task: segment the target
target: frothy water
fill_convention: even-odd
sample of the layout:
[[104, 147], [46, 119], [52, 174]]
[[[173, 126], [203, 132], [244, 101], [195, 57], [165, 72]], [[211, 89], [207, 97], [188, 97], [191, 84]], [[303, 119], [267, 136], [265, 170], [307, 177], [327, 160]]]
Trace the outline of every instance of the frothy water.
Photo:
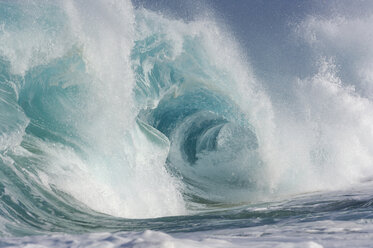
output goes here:
[[[249, 244], [258, 246], [315, 247], [341, 245], [337, 238], [347, 234], [345, 245], [352, 244], [371, 229], [371, 197], [369, 187], [373, 172], [373, 138], [372, 65], [373, 49], [372, 14], [368, 3], [363, 16], [343, 13], [305, 16], [288, 25], [290, 44], [306, 51], [294, 58], [303, 62], [306, 73], [283, 76], [258, 77], [255, 70], [262, 71], [219, 18], [210, 13], [185, 20], [168, 16], [125, 1], [70, 1], [0, 1], [0, 229], [4, 246], [35, 244], [50, 246], [54, 241], [60, 247], [100, 245], [139, 247], [243, 247]], [[370, 234], [359, 245], [367, 247]], [[299, 236], [293, 235], [298, 228]], [[51, 236], [29, 236], [34, 234]]]

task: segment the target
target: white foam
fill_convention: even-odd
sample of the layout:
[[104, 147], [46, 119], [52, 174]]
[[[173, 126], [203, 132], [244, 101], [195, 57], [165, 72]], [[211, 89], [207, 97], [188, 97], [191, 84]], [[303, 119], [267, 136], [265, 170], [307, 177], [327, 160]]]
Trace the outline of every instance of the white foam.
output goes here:
[[364, 96], [372, 99], [373, 93], [373, 74], [372, 70], [373, 62], [373, 31], [372, 27], [373, 19], [373, 14], [368, 15], [363, 15], [356, 17], [342, 16], [340, 15], [323, 18], [312, 16], [307, 17], [297, 28], [297, 33], [311, 45], [315, 52], [324, 56], [333, 57], [342, 68], [345, 71], [349, 74], [347, 79], [352, 81], [342, 82], [346, 84], [354, 84], [357, 88], [358, 92]]
[[39, 65], [48, 63], [48, 62], [65, 54], [72, 45], [72, 41], [66, 29], [62, 24], [63, 20], [62, 13], [58, 11], [52, 14], [46, 11], [50, 3], [47, 3], [45, 7], [28, 2], [23, 4], [19, 10], [14, 9], [11, 11], [20, 11], [19, 15], [22, 15], [22, 19], [16, 21], [20, 23], [16, 23], [6, 24], [7, 19], [1, 24], [0, 31], [0, 55], [4, 56], [11, 64], [12, 73], [17, 74], [24, 75], [29, 69]]

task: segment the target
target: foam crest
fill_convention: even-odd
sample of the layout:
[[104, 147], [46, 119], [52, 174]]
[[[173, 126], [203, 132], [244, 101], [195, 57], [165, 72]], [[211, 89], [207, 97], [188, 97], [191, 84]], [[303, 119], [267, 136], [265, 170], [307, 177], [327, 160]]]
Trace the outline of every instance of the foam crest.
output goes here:
[[168, 149], [168, 141], [161, 134], [140, 122], [136, 123], [138, 108], [135, 104], [133, 94], [134, 79], [131, 66], [130, 55], [133, 44], [133, 15], [132, 4], [128, 1], [97, 2], [89, 3], [82, 1], [71, 1], [64, 4], [76, 37], [80, 44], [88, 74], [92, 76], [92, 81], [88, 87], [90, 94], [88, 98], [90, 102], [84, 117], [84, 129], [80, 130], [83, 138], [91, 148], [89, 161], [93, 175], [97, 180], [111, 189], [119, 198], [109, 202], [118, 209], [109, 213], [113, 215], [132, 218], [151, 217], [180, 214], [184, 212], [183, 201], [178, 190], [177, 184], [167, 172], [164, 167]]
[[52, 60], [65, 54], [72, 44], [72, 41], [64, 21], [64, 14], [50, 2], [46, 1], [44, 7], [32, 1], [27, 2], [20, 7], [18, 1], [7, 3], [4, 2], [0, 3], [0, 7], [8, 8], [9, 12], [5, 16], [4, 20], [0, 24], [0, 55], [8, 60], [11, 65], [11, 73], [24, 75], [29, 69], [42, 64], [46, 64]]
[[311, 16], [304, 20], [298, 27], [298, 32], [313, 48], [317, 54], [322, 54], [322, 56], [333, 57], [336, 63], [344, 69], [339, 72], [345, 84], [355, 85], [357, 92], [365, 97], [372, 99], [373, 91], [373, 75], [371, 69], [373, 65], [373, 46], [371, 41], [373, 40], [373, 32], [371, 27], [373, 20], [372, 14], [356, 17], [340, 16], [324, 18], [318, 18]]
[[[339, 183], [346, 184], [359, 181], [370, 176], [371, 162], [373, 158], [372, 142], [373, 134], [373, 107], [372, 103], [369, 99], [359, 96], [353, 87], [348, 87], [344, 86], [341, 80], [336, 74], [336, 68], [333, 62], [322, 60], [319, 72], [311, 78], [300, 81], [301, 88], [299, 92], [302, 106], [306, 111], [304, 116], [307, 125], [314, 135], [311, 141], [311, 145], [310, 160], [314, 165], [315, 170], [322, 175], [322, 181], [330, 183], [330, 188]], [[326, 179], [335, 174], [331, 179]]]

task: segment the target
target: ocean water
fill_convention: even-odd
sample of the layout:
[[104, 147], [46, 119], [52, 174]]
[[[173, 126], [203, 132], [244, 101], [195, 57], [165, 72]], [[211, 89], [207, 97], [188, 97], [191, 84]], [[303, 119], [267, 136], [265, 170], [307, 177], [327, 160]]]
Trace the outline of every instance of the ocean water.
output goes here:
[[373, 8], [372, 1], [291, 2], [229, 1], [176, 1], [80, 0], [48, 1], [0, 0], [0, 247], [310, 247], [371, 247], [373, 238]]

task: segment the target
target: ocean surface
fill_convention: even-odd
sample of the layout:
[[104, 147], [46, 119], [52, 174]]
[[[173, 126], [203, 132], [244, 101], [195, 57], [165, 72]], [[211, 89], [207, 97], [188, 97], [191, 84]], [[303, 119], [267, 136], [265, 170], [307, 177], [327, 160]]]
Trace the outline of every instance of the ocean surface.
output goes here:
[[201, 1], [58, 0], [0, 0], [0, 247], [274, 247], [373, 247], [373, 1], [368, 1], [238, 1]]

